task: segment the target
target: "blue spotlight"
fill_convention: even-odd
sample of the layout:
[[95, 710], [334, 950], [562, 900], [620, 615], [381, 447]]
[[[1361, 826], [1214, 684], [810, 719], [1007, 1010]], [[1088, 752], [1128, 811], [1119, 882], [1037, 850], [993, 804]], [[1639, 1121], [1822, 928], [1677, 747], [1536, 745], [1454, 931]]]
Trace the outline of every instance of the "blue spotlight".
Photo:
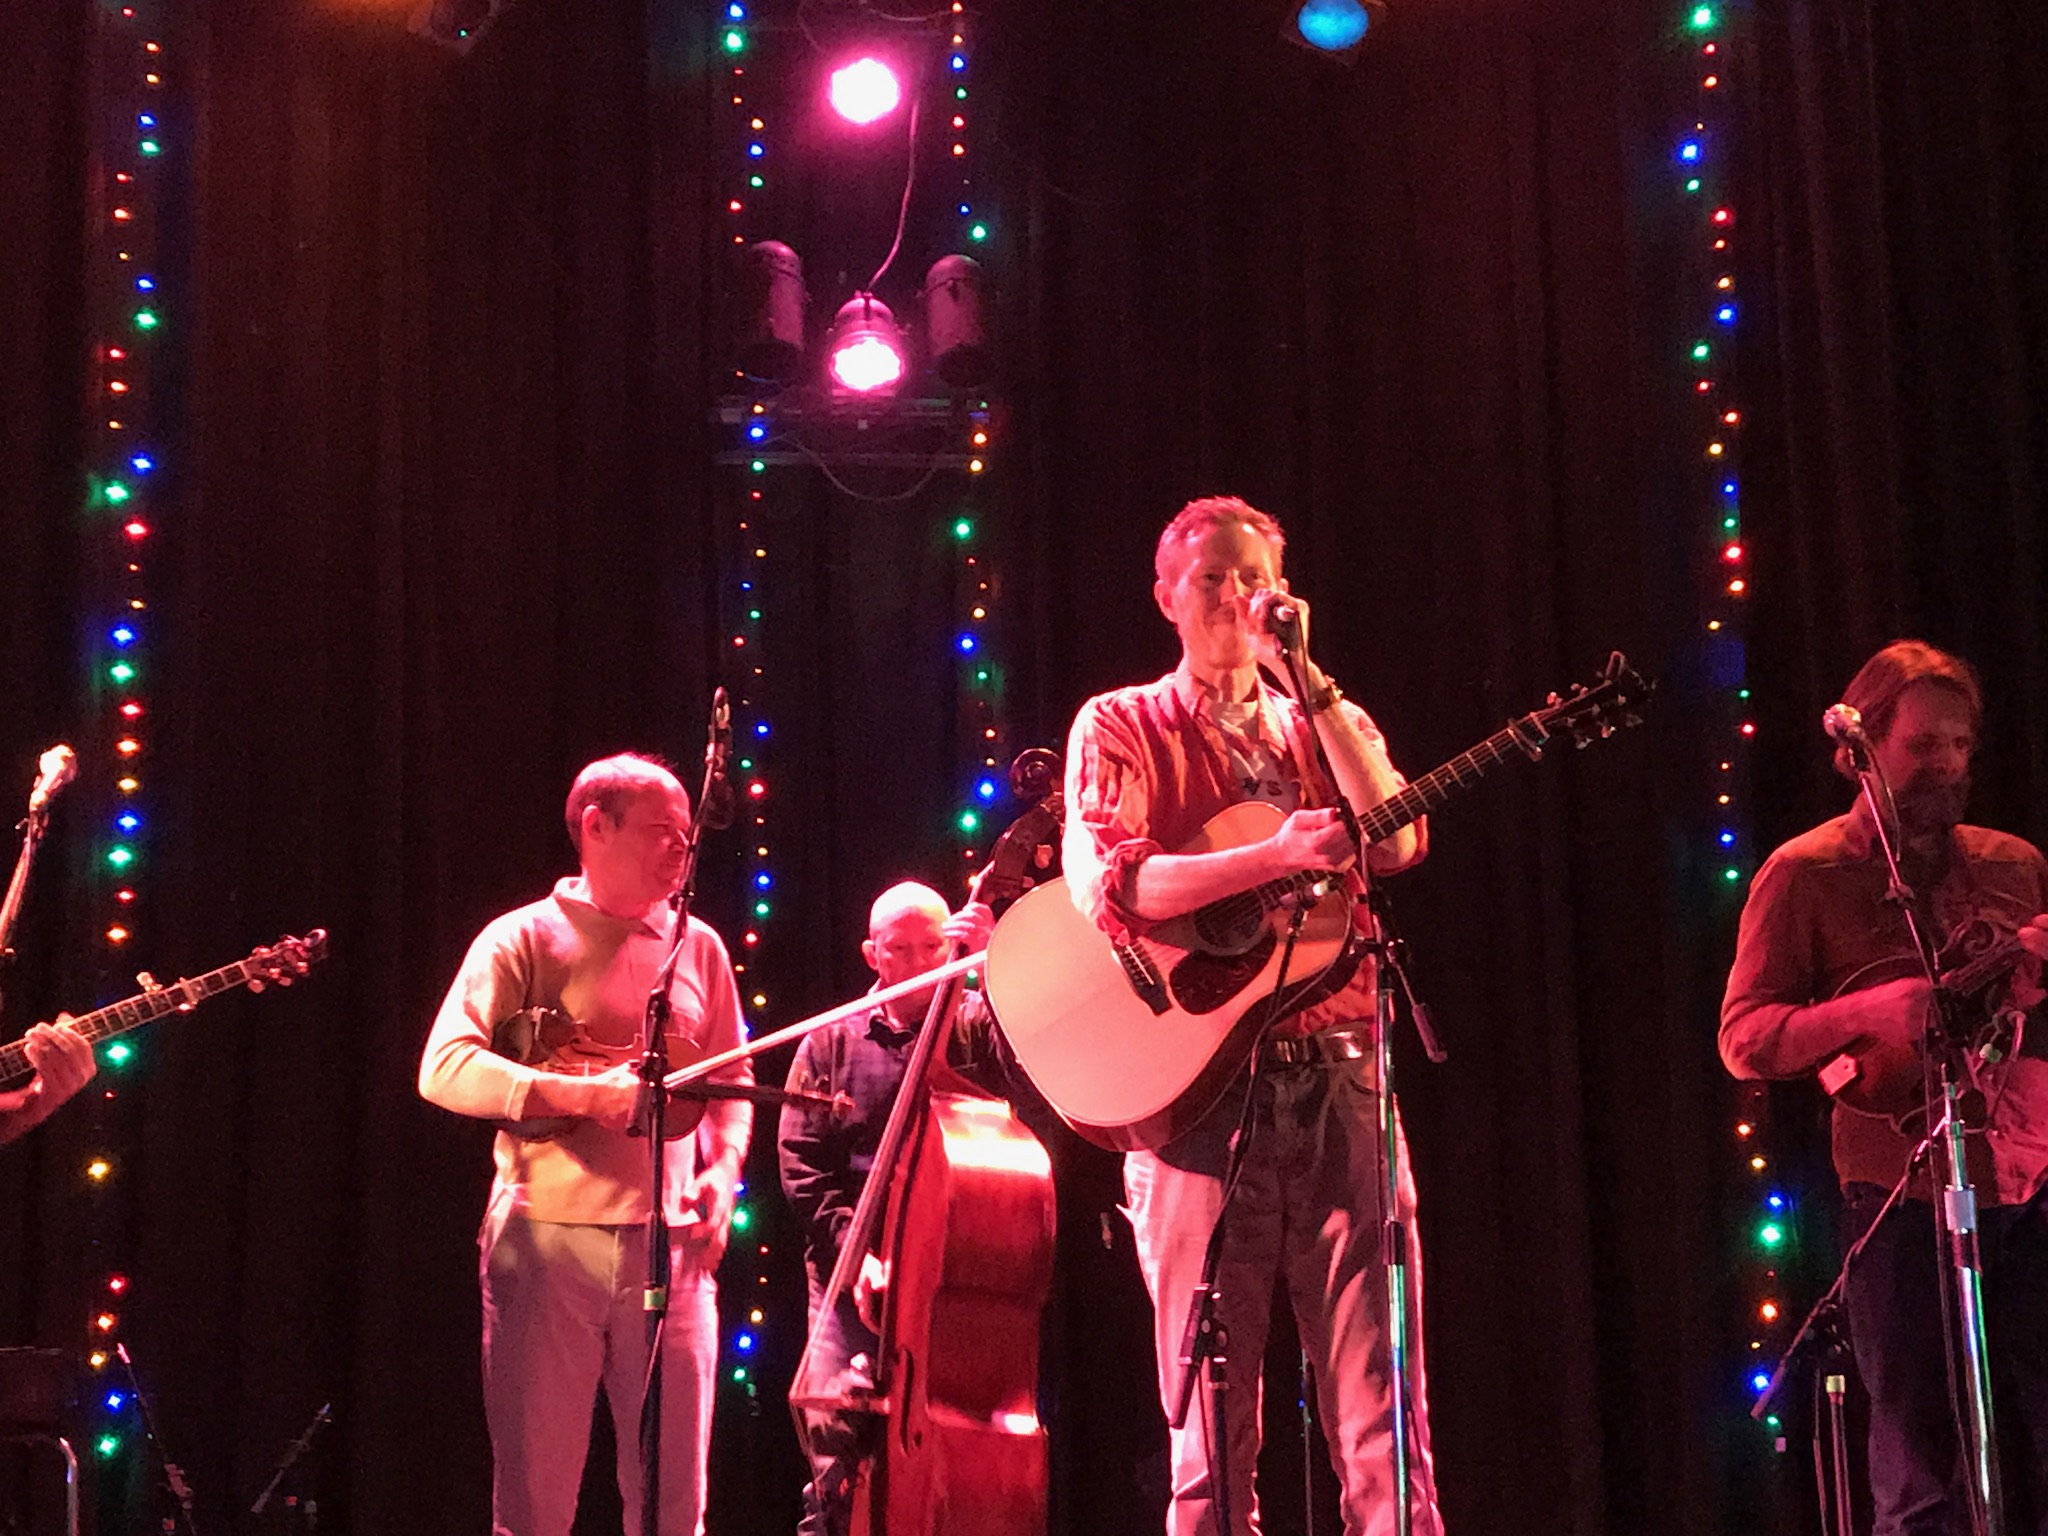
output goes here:
[[1290, 40], [1326, 55], [1347, 58], [1363, 45], [1373, 24], [1385, 17], [1384, 0], [1301, 0], [1294, 7], [1286, 34]]

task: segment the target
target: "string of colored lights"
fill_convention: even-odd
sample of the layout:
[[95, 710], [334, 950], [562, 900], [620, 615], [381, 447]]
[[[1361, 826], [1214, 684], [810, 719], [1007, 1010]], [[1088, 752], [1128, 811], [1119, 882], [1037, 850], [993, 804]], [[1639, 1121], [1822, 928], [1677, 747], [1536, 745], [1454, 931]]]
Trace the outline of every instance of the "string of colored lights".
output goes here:
[[[737, 502], [729, 511], [730, 550], [725, 565], [726, 639], [734, 688], [742, 794], [751, 835], [743, 876], [750, 915], [736, 962], [742, 993], [758, 1034], [771, 1001], [761, 978], [771, 961], [776, 879], [770, 833], [772, 731], [763, 632], [776, 565], [769, 503], [785, 482], [774, 470], [808, 463], [844, 489], [827, 462], [803, 451], [799, 437], [783, 435], [783, 392], [736, 369], [731, 378], [738, 407], [725, 414], [738, 427]], [[973, 865], [984, 813], [1006, 790], [998, 766], [1003, 739], [997, 716], [1003, 673], [989, 653], [989, 627], [997, 586], [984, 548], [978, 501], [971, 490], [948, 518], [959, 556], [957, 623], [949, 639], [955, 655], [964, 761], [973, 767], [953, 817], [965, 864]], [[808, 53], [770, 60], [756, 54], [765, 42], [752, 0], [724, 0], [718, 43], [728, 68], [731, 150], [726, 184], [720, 190], [732, 247], [785, 237], [793, 232], [767, 227], [762, 212], [779, 165], [769, 118], [776, 93], [753, 87], [763, 69], [818, 67]], [[976, 206], [968, 130], [970, 59], [964, 3], [954, 0], [940, 74], [952, 101], [945, 135], [959, 245], [976, 247], [990, 240], [990, 223]], [[731, 1326], [725, 1382], [755, 1404], [760, 1393], [753, 1365], [771, 1325], [765, 1309], [772, 1247], [756, 1236], [753, 1203], [743, 1197], [735, 1212], [735, 1234], [754, 1242], [756, 1299]], [[865, 58], [840, 70], [834, 92], [858, 86], [875, 94], [859, 105], [833, 97], [841, 113], [862, 124], [895, 110], [898, 95], [887, 70]], [[959, 460], [974, 487], [985, 470], [991, 438], [987, 402], [975, 399], [957, 416], [967, 440]], [[821, 90], [831, 76], [819, 68]]]
[[[1694, 0], [1683, 11], [1683, 65], [1696, 113], [1677, 140], [1675, 162], [1690, 231], [1689, 280], [1698, 284], [1689, 350], [1690, 417], [1700, 435], [1696, 496], [1706, 515], [1709, 556], [1703, 561], [1707, 675], [1723, 702], [1711, 774], [1718, 904], [1731, 922], [1756, 859], [1747, 807], [1751, 776], [1748, 752], [1755, 739], [1747, 665], [1750, 558], [1741, 518], [1741, 427], [1736, 368], [1740, 310], [1735, 274], [1737, 225], [1732, 166], [1731, 14], [1719, 0]], [[1753, 1082], [1737, 1088], [1732, 1139], [1744, 1205], [1738, 1220], [1746, 1256], [1740, 1289], [1746, 1349], [1743, 1370], [1752, 1399], [1767, 1389], [1789, 1325], [1780, 1293], [1782, 1260], [1792, 1241], [1794, 1208], [1772, 1159], [1768, 1091]], [[1774, 1411], [1763, 1422], [1777, 1449], [1784, 1449], [1781, 1418]]]
[[[152, 653], [145, 562], [161, 507], [160, 384], [167, 315], [157, 266], [166, 168], [164, 5], [158, 0], [103, 2], [97, 10], [91, 95], [94, 116], [88, 168], [87, 319], [89, 340], [86, 541], [95, 576], [87, 652], [90, 700], [98, 722], [80, 766], [90, 788], [83, 798], [107, 819], [92, 836], [102, 970], [116, 972], [136, 933], [147, 832], [143, 777], [151, 715], [145, 696]], [[114, 1254], [119, 1238], [114, 1200], [121, 1169], [112, 1151], [92, 1153], [82, 1172], [93, 1197], [94, 1292], [85, 1311], [89, 1365], [101, 1378], [94, 1451], [113, 1479], [130, 1445], [138, 1445], [131, 1392], [110, 1367], [121, 1349], [121, 1312], [132, 1286]], [[130, 1066], [137, 1048], [126, 1038], [100, 1048], [109, 1079]], [[104, 1086], [93, 1128], [101, 1147], [112, 1145], [114, 1086]]]
[[[984, 816], [1006, 793], [1007, 781], [999, 766], [1004, 743], [997, 716], [1003, 692], [1003, 671], [989, 644], [990, 620], [999, 585], [982, 536], [979, 498], [972, 491], [951, 526], [962, 556], [957, 598], [961, 620], [956, 639], [959, 710], [959, 759], [970, 767], [962, 805], [954, 818], [964, 864], [976, 862]], [[947, 65], [951, 77], [954, 110], [950, 118], [950, 151], [955, 169], [962, 244], [984, 246], [991, 230], [986, 218], [977, 213], [968, 135], [970, 56], [963, 0], [952, 0], [953, 28], [948, 40]], [[986, 471], [991, 446], [987, 402], [981, 400], [969, 414], [967, 472], [974, 487]]]
[[[770, 999], [761, 977], [765, 941], [774, 915], [775, 878], [771, 868], [769, 755], [773, 744], [764, 691], [768, 683], [760, 640], [770, 568], [766, 498], [770, 483], [766, 458], [752, 455], [741, 470], [741, 493], [727, 568], [727, 675], [733, 696], [739, 821], [747, 852], [742, 864], [748, 915], [734, 967], [753, 1033], [758, 1034]], [[724, 199], [735, 247], [745, 245], [756, 195], [765, 192], [768, 167], [766, 108], [749, 101], [748, 60], [755, 38], [746, 0], [727, 0], [720, 43], [729, 60], [729, 94], [737, 149]], [[753, 1296], [741, 1304], [737, 1323], [727, 1319], [728, 1365], [721, 1378], [756, 1412], [761, 1398], [753, 1364], [767, 1323], [771, 1246], [754, 1234], [755, 1214], [749, 1186], [740, 1184], [733, 1219], [733, 1249], [753, 1245]], [[768, 398], [753, 399], [741, 429], [749, 450], [763, 447], [773, 426]], [[735, 381], [744, 390], [746, 375], [736, 372]]]

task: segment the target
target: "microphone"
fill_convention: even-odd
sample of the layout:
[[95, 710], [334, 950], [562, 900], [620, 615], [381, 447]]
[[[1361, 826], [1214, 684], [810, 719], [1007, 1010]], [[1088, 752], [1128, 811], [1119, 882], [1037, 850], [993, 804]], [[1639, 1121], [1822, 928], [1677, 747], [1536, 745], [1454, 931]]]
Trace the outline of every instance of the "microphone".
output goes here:
[[60, 743], [45, 751], [39, 758], [39, 774], [29, 798], [28, 808], [31, 814], [42, 811], [57, 792], [76, 778], [78, 769], [76, 755], [70, 746]]
[[705, 828], [715, 831], [731, 828], [736, 816], [736, 800], [728, 775], [731, 741], [730, 712], [727, 690], [722, 685], [714, 690], [706, 752], [707, 782], [699, 818]]
[[1866, 773], [1871, 765], [1869, 740], [1864, 730], [1860, 710], [1844, 702], [1839, 702], [1825, 709], [1821, 723], [1826, 734], [1849, 754], [1850, 767], [1858, 774]]
[[1868, 740], [1863, 728], [1861, 712], [1853, 706], [1839, 702], [1825, 709], [1822, 718], [1823, 729], [1830, 738], [1841, 744], [1867, 746]]
[[1268, 589], [1253, 598], [1252, 615], [1257, 626], [1279, 640], [1284, 647], [1297, 648], [1305, 642], [1300, 625], [1301, 613], [1300, 606], [1278, 592]]

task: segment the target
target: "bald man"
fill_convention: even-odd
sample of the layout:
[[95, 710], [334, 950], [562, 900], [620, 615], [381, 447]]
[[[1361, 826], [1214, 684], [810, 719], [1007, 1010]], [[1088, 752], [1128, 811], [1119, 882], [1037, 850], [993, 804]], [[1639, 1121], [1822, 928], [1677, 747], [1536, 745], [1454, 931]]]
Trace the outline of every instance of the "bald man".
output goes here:
[[[860, 1308], [877, 1275], [872, 1257], [863, 1273], [862, 1297], [842, 1296], [832, 1316], [819, 1323], [818, 1309], [905, 1073], [909, 1053], [931, 1003], [932, 988], [876, 1006], [869, 1013], [822, 1027], [802, 1040], [788, 1076], [790, 1089], [848, 1096], [853, 1110], [838, 1116], [787, 1104], [781, 1112], [778, 1140], [782, 1188], [804, 1224], [818, 1393], [842, 1392], [869, 1384], [878, 1338]], [[985, 947], [994, 922], [990, 908], [973, 901], [951, 914], [939, 893], [913, 881], [892, 886], [874, 901], [861, 951], [882, 989], [943, 964], [949, 944], [957, 940], [971, 953]], [[848, 1529], [852, 1480], [860, 1455], [861, 1415], [809, 1415], [813, 1477], [806, 1487], [799, 1536], [839, 1536]], [[983, 1081], [1001, 1073], [990, 1015], [980, 992], [963, 992], [948, 1058]]]

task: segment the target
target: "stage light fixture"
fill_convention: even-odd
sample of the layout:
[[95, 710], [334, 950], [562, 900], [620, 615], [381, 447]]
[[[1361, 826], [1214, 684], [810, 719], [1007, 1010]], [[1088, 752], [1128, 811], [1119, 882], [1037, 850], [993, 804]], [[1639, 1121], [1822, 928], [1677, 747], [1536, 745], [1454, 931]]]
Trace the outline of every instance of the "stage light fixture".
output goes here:
[[1367, 42], [1373, 30], [1385, 22], [1387, 11], [1385, 0], [1297, 0], [1289, 5], [1282, 34], [1292, 43], [1328, 57], [1350, 62]]
[[466, 54], [511, 4], [513, 0], [430, 0], [411, 17], [410, 31], [461, 54]]
[[859, 126], [869, 125], [893, 113], [903, 100], [902, 86], [894, 70], [881, 60], [871, 56], [864, 56], [833, 71], [829, 78], [828, 97], [833, 108], [845, 120]]
[[752, 379], [784, 385], [799, 374], [804, 352], [804, 320], [807, 300], [800, 257], [791, 247], [777, 240], [755, 241], [743, 251], [737, 310], [743, 321], [735, 355], [736, 366]]
[[846, 393], [870, 395], [890, 394], [901, 384], [906, 372], [906, 351], [900, 331], [888, 307], [869, 293], [859, 293], [842, 306], [835, 318], [827, 347], [829, 372], [836, 388]]
[[981, 266], [962, 253], [941, 257], [928, 271], [922, 295], [925, 308], [927, 348], [933, 369], [948, 385], [970, 389], [982, 382], [988, 370], [989, 354], [985, 332], [986, 282]]

